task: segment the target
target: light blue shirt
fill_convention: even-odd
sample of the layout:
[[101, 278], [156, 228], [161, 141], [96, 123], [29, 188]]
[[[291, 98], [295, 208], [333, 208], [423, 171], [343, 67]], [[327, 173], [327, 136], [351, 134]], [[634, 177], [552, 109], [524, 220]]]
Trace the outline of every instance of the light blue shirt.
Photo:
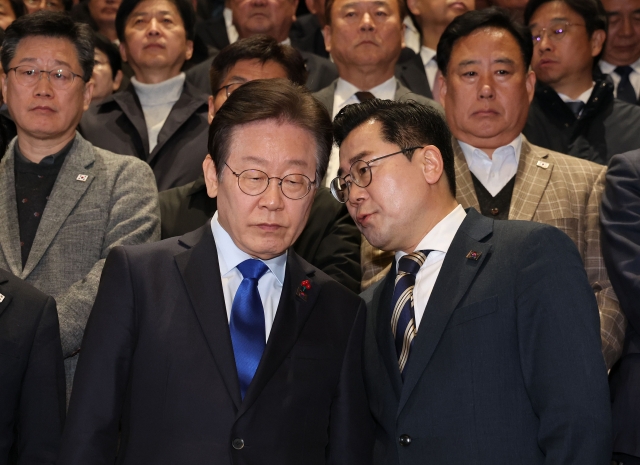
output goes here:
[[[230, 235], [220, 224], [217, 210], [211, 221], [211, 227], [216, 246], [227, 316], [229, 322], [234, 297], [243, 277], [237, 266], [246, 260], [254, 258], [237, 247]], [[270, 269], [260, 279], [258, 283], [258, 289], [264, 309], [265, 319], [265, 328], [266, 340], [268, 340], [281, 296], [286, 271], [287, 253], [286, 251], [281, 255], [269, 260], [261, 260]]]

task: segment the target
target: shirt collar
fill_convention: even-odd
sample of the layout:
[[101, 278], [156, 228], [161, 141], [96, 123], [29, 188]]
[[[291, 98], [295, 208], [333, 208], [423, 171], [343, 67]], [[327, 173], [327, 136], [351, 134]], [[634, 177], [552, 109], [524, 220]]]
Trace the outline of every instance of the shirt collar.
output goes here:
[[[475, 160], [479, 159], [485, 159], [494, 161], [493, 157], [490, 159], [488, 155], [483, 151], [468, 144], [461, 141], [458, 141], [469, 167], [473, 165]], [[515, 157], [516, 165], [518, 164], [522, 145], [522, 134], [519, 134], [513, 141], [505, 146], [497, 148], [494, 152], [512, 153]], [[510, 146], [514, 152], [502, 150]]]
[[[602, 72], [606, 74], [610, 74], [614, 72], [614, 71], [617, 66], [610, 63], [604, 60], [600, 60], [599, 65]], [[640, 73], [640, 59], [639, 59], [629, 65], [635, 72]]]
[[395, 76], [392, 76], [390, 79], [371, 89], [360, 89], [347, 81], [341, 78], [338, 79], [334, 96], [334, 117], [345, 105], [353, 103], [359, 103], [355, 95], [356, 92], [363, 91], [370, 91], [377, 99], [394, 100], [397, 85]]
[[[216, 211], [211, 221], [211, 227], [217, 250], [221, 277], [224, 277], [241, 263], [253, 257], [238, 248], [229, 234], [220, 224], [218, 220], [218, 212]], [[284, 282], [288, 252], [286, 250], [284, 253], [272, 259], [266, 260], [261, 260], [275, 276], [282, 286]]]
[[[460, 204], [456, 206], [451, 212], [431, 229], [418, 245], [415, 250], [428, 250], [437, 251], [445, 253], [447, 252], [460, 226], [464, 220], [467, 214]], [[402, 251], [395, 252], [396, 264], [396, 272], [398, 262], [401, 257], [408, 254]]]
[[58, 152], [48, 156], [44, 157], [39, 163], [35, 163], [25, 157], [19, 149], [19, 145], [17, 141], [14, 145], [14, 151], [15, 159], [21, 163], [28, 164], [44, 166], [52, 166], [58, 161], [64, 159], [70, 150], [72, 145], [75, 140], [75, 136], [69, 143]]
[[422, 46], [420, 52], [420, 54], [422, 61], [425, 65], [430, 61], [436, 57], [436, 50], [434, 50], [428, 47], [424, 46]]
[[595, 82], [592, 82], [592, 86], [584, 92], [576, 99], [572, 99], [566, 95], [558, 92], [558, 96], [562, 99], [563, 102], [577, 102], [579, 101], [585, 103], [586, 105], [592, 93], [595, 86]]

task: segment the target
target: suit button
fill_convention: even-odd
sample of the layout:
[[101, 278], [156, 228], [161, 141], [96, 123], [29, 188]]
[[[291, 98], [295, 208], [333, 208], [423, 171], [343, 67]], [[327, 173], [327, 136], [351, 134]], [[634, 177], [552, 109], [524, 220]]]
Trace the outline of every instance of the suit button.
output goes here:
[[410, 436], [405, 434], [404, 434], [399, 437], [399, 444], [406, 447], [410, 445], [412, 440]]
[[239, 438], [237, 438], [232, 441], [232, 445], [234, 449], [239, 450], [243, 449], [244, 445], [244, 443], [243, 439]]
[[491, 214], [495, 216], [499, 214], [499, 209], [497, 208], [492, 208], [491, 210]]

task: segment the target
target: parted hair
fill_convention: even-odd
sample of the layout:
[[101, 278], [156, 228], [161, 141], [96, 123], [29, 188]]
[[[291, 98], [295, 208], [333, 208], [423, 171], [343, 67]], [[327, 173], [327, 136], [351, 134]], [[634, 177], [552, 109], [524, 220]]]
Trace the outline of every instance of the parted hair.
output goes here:
[[316, 186], [320, 183], [326, 172], [333, 141], [331, 119], [326, 109], [305, 87], [293, 83], [287, 79], [261, 79], [251, 81], [241, 86], [231, 94], [215, 115], [209, 129], [208, 149], [220, 177], [228, 159], [231, 142], [236, 128], [253, 122], [274, 120], [282, 124], [287, 123], [297, 126], [312, 135], [316, 146]]
[[282, 66], [286, 72], [289, 80], [296, 84], [305, 85], [308, 75], [304, 60], [300, 53], [291, 46], [281, 44], [274, 38], [262, 34], [239, 40], [223, 49], [212, 61], [209, 74], [212, 93], [214, 97], [231, 68], [238, 62], [242, 60], [257, 60], [263, 65], [270, 60]]
[[470, 11], [454, 19], [445, 30], [440, 39], [437, 48], [437, 61], [439, 70], [446, 76], [452, 50], [457, 41], [470, 35], [477, 30], [487, 28], [492, 28], [505, 30], [513, 36], [519, 46], [525, 67], [525, 71], [529, 69], [533, 53], [533, 45], [530, 30], [514, 20], [508, 11], [497, 7], [491, 7], [486, 9]]
[[1, 51], [0, 58], [4, 72], [7, 73], [11, 62], [15, 55], [18, 44], [25, 38], [37, 36], [66, 39], [74, 45], [83, 74], [82, 78], [86, 83], [91, 77], [94, 64], [94, 34], [88, 25], [74, 22], [67, 13], [42, 10], [35, 13], [19, 17], [6, 29]]
[[[187, 40], [193, 41], [195, 36], [195, 26], [196, 18], [194, 9], [192, 3], [188, 0], [167, 0], [175, 6], [183, 22]], [[125, 29], [127, 20], [136, 7], [145, 0], [123, 0], [118, 9], [115, 22], [116, 31], [118, 39], [121, 43], [125, 43]]]
[[[382, 127], [380, 136], [382, 140], [396, 145], [402, 150], [418, 146], [435, 145], [440, 151], [442, 156], [445, 176], [448, 182], [451, 194], [455, 198], [456, 193], [454, 155], [452, 144], [452, 136], [447, 124], [442, 115], [434, 108], [420, 104], [414, 101], [400, 102], [388, 100], [372, 99], [359, 104], [352, 104], [345, 107], [336, 115], [333, 125], [335, 142], [340, 147], [344, 141], [353, 130], [370, 121], [378, 121]], [[403, 153], [410, 161], [413, 155], [413, 151], [408, 151]]]

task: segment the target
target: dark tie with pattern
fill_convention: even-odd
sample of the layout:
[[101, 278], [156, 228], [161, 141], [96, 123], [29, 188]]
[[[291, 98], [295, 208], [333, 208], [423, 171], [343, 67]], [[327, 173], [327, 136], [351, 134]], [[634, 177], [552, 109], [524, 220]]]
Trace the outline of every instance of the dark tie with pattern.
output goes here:
[[620, 76], [620, 81], [617, 88], [617, 93], [616, 97], [619, 99], [632, 104], [637, 104], [637, 98], [636, 93], [632, 85], [629, 77], [633, 70], [632, 66], [619, 66], [615, 68], [614, 72]]
[[570, 102], [565, 102], [566, 104], [571, 110], [574, 114], [577, 119], [579, 117], [581, 112], [585, 105], [585, 103], [581, 101], [568, 101]]
[[371, 92], [365, 91], [360, 91], [355, 93], [355, 95], [361, 103], [367, 101], [367, 100], [371, 100], [376, 98]]
[[417, 334], [413, 301], [413, 292], [417, 274], [421, 266], [423, 265], [430, 250], [424, 250], [411, 253], [401, 257], [398, 263], [398, 271], [395, 282], [395, 286], [392, 300], [393, 306], [393, 311], [391, 323], [392, 332], [394, 337], [400, 373], [404, 382], [404, 369], [408, 360], [413, 341]]
[[242, 398], [244, 397], [257, 368], [266, 344], [264, 311], [258, 288], [258, 280], [269, 269], [261, 260], [249, 259], [236, 266], [244, 277], [237, 291], [233, 301], [230, 319], [230, 331]]

